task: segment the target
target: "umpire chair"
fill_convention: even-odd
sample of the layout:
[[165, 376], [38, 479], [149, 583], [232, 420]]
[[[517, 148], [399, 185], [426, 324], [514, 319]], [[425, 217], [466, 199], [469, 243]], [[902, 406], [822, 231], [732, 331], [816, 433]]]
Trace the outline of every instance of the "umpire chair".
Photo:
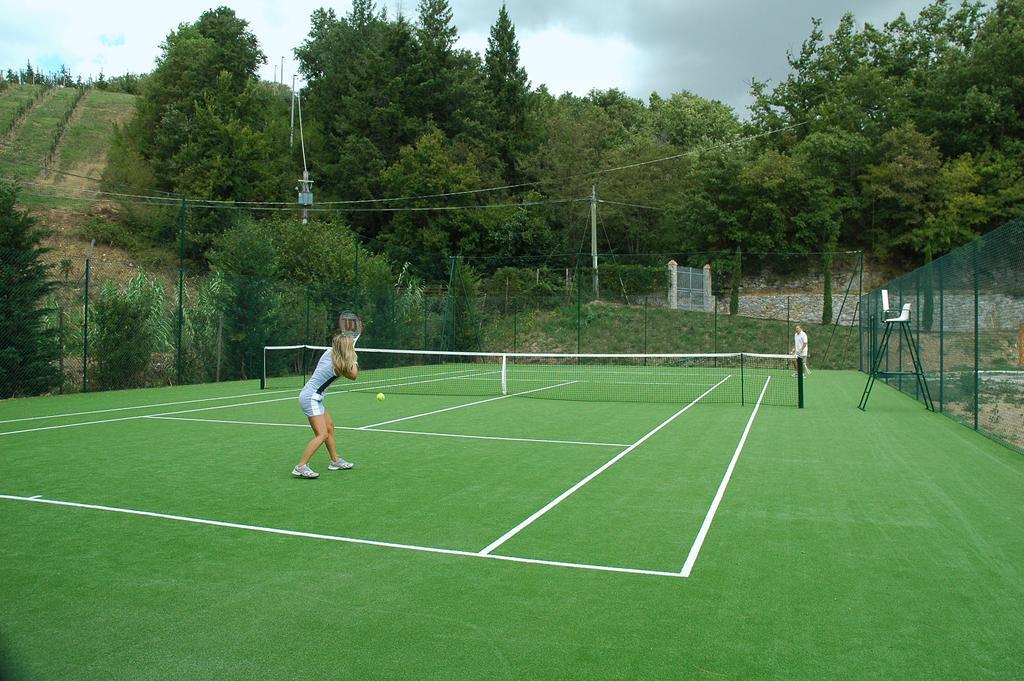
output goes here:
[[[873, 360], [870, 373], [858, 407], [864, 412], [876, 379], [914, 375], [927, 410], [934, 412], [935, 408], [924, 375], [918, 347], [910, 331], [910, 315], [911, 303], [905, 303], [897, 316], [888, 316], [892, 313], [889, 308], [888, 291], [882, 290], [882, 300], [884, 332], [877, 352]], [[886, 356], [894, 328], [899, 328], [896, 332], [907, 345], [914, 367], [914, 371], [881, 371], [882, 358]]]

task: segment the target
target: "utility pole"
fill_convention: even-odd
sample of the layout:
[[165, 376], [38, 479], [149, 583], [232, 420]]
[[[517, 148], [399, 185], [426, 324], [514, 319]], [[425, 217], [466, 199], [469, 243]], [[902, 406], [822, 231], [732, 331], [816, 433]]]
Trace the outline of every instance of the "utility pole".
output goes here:
[[309, 208], [313, 206], [312, 180], [310, 180], [306, 161], [302, 123], [301, 106], [301, 96], [297, 93], [293, 99], [297, 99], [297, 103], [300, 134], [300, 142], [302, 150], [303, 166], [303, 175], [298, 188], [298, 203], [302, 208], [302, 225], [308, 224], [309, 216]]
[[289, 143], [289, 148], [292, 148], [293, 144], [295, 115], [295, 75], [293, 75], [291, 106], [291, 119]]
[[284, 85], [283, 84], [284, 80], [284, 75], [283, 71], [284, 67], [284, 56], [282, 56], [281, 59], [281, 64], [279, 73], [280, 75], [280, 84]]
[[593, 294], [595, 299], [599, 299], [599, 281], [597, 251], [597, 225], [596, 221], [597, 211], [597, 206], [596, 185], [592, 186], [591, 207], [591, 248], [592, 262]]

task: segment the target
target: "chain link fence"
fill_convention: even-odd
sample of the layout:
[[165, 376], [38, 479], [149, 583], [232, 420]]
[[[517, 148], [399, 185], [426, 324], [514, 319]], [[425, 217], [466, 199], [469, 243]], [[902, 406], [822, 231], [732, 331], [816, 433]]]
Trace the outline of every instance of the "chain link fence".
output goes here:
[[[570, 257], [557, 264], [551, 259], [505, 259], [504, 264], [469, 259], [439, 258], [448, 279], [428, 285], [395, 273], [392, 286], [371, 285], [366, 273], [369, 248], [357, 257], [350, 285], [310, 284], [234, 274], [226, 271], [196, 271], [170, 266], [144, 268], [117, 258], [110, 249], [99, 246], [75, 259], [49, 257], [49, 289], [44, 297], [40, 329], [53, 373], [42, 383], [30, 381], [15, 360], [0, 360], [6, 396], [119, 389], [259, 378], [265, 345], [328, 344], [341, 310], [356, 310], [366, 322], [361, 346], [400, 349], [607, 353], [790, 352], [794, 325], [801, 322], [811, 337], [811, 365], [815, 368], [856, 368], [859, 362], [855, 302], [863, 280], [862, 258], [858, 252], [835, 257], [835, 274], [826, 280], [817, 266], [821, 256], [791, 256], [788, 270], [770, 275], [754, 255], [745, 256], [743, 279], [718, 272], [705, 310], [681, 310], [670, 306], [669, 261], [720, 264], [704, 255], [604, 256], [598, 274]], [[826, 292], [831, 292], [832, 323], [822, 323]]]
[[[913, 336], [919, 348], [929, 391], [940, 412], [1019, 450], [1024, 452], [1024, 219], [1017, 219], [958, 249], [918, 269], [873, 290], [862, 297], [861, 343], [864, 349], [860, 370], [869, 371], [882, 335], [881, 289], [887, 289], [893, 310], [911, 302]], [[880, 364], [882, 372], [913, 370], [908, 348], [894, 338]], [[885, 379], [887, 383], [917, 399], [922, 399], [914, 377], [897, 376]]]

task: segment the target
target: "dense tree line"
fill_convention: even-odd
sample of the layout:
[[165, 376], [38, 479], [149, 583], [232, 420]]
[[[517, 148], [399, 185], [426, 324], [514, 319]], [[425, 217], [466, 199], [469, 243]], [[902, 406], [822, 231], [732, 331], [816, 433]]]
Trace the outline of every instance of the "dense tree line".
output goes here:
[[[494, 257], [484, 269], [510, 264], [516, 256], [578, 252], [593, 185], [601, 199], [602, 249], [625, 254], [710, 251], [726, 254], [715, 266], [730, 272], [739, 253], [818, 253], [853, 248], [902, 264], [929, 260], [1006, 221], [1024, 205], [1024, 0], [999, 0], [988, 10], [981, 3], [935, 0], [914, 19], [901, 15], [882, 26], [858, 25], [851, 14], [827, 37], [816, 20], [800, 50], [789, 55], [790, 75], [779, 84], [751, 81], [754, 103], [744, 119], [724, 104], [684, 91], [637, 100], [616, 89], [555, 96], [542, 85], [533, 88], [520, 62], [514, 26], [506, 7], [500, 8], [483, 55], [456, 48], [457, 34], [448, 0], [420, 0], [416, 17], [391, 16], [371, 0], [357, 0], [344, 17], [324, 8], [313, 13], [308, 36], [296, 51], [305, 85], [301, 93], [306, 149], [318, 202], [359, 201], [344, 217], [357, 233], [408, 252]], [[289, 93], [255, 77], [265, 58], [245, 20], [223, 6], [168, 34], [155, 71], [144, 79], [135, 120], [118, 132], [106, 178], [110, 184], [234, 202], [292, 200], [300, 150], [288, 147]], [[207, 211], [189, 218], [190, 254], [202, 260], [236, 219], [231, 211]], [[440, 211], [404, 210], [439, 206], [473, 208]], [[152, 238], [169, 240], [171, 224]]]

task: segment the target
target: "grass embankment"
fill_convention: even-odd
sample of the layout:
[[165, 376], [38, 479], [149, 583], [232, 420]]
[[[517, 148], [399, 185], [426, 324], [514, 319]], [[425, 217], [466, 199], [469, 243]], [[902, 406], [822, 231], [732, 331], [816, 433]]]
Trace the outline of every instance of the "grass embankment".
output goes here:
[[[575, 305], [549, 306], [516, 313], [495, 312], [481, 320], [481, 342], [486, 350], [530, 352], [633, 353], [700, 353], [723, 352], [788, 353], [792, 345], [793, 322], [749, 318], [719, 314], [685, 311], [649, 306], [595, 302], [581, 305], [578, 313]], [[857, 368], [859, 359], [859, 344], [856, 328], [805, 323], [804, 327], [810, 339], [810, 365], [815, 368]]]
[[[65, 117], [73, 107], [77, 91], [73, 88], [60, 88], [42, 96], [16, 123], [0, 153], [0, 176], [34, 183], [23, 189], [19, 202], [26, 206], [87, 208], [93, 198], [90, 193], [81, 199], [69, 198], [69, 191], [99, 190], [98, 179], [104, 170], [113, 132], [113, 124], [126, 121], [132, 113], [135, 99], [132, 95], [91, 90], [86, 92], [66, 122], [57, 147], [49, 161], [50, 149]], [[0, 95], [0, 128], [21, 105], [7, 101], [17, 97], [23, 102], [32, 99], [31, 91]], [[44, 165], [53, 168], [50, 172], [44, 172]], [[55, 198], [49, 194], [60, 194]]]
[[30, 85], [15, 85], [7, 88], [0, 92], [0, 134], [7, 132], [20, 116], [25, 113], [25, 109], [43, 90], [42, 86]]
[[126, 94], [91, 90], [85, 96], [80, 105], [80, 113], [69, 128], [62, 142], [59, 152], [59, 170], [97, 178], [105, 165], [113, 133], [113, 124], [126, 121], [134, 110], [135, 96]]
[[16, 125], [8, 141], [0, 151], [0, 176], [22, 180], [34, 178], [39, 174], [50, 149], [54, 136], [69, 108], [73, 106], [78, 91], [73, 88], [58, 88], [40, 98]]

